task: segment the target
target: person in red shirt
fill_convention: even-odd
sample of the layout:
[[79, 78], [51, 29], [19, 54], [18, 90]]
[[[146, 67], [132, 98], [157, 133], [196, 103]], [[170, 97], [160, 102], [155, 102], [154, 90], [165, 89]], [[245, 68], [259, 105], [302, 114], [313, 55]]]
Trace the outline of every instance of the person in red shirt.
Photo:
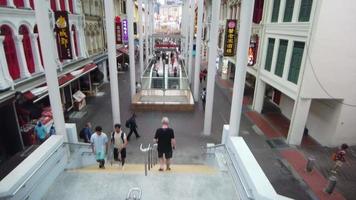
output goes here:
[[345, 158], [346, 154], [346, 150], [348, 149], [348, 145], [346, 144], [342, 144], [337, 151], [333, 153], [332, 158], [335, 163], [331, 171], [333, 174], [337, 174], [337, 172], [341, 167], [346, 160]]

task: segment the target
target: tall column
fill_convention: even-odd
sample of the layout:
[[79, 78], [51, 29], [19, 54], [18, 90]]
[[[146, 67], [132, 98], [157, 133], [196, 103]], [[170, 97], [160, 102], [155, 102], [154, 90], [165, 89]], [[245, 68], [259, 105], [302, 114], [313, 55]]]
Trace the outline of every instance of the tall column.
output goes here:
[[[55, 45], [54, 47], [55, 47], [53, 52], [56, 63], [56, 65], [61, 71], [62, 69], [62, 63], [61, 63], [59, 58], [57, 44], [56, 45], [57, 36], [56, 32], [52, 32], [53, 34], [53, 38], [55, 38], [51, 41], [54, 41]], [[41, 47], [42, 49], [42, 44]], [[44, 54], [43, 55], [44, 57]]]
[[[107, 32], [106, 30], [107, 42], [108, 55], [109, 71], [110, 80], [111, 100], [112, 108], [113, 124], [119, 123], [121, 122], [120, 113], [119, 92], [118, 79], [116, 61], [116, 49], [115, 28], [114, 26], [115, 24], [114, 3], [113, 0], [106, 0], [104, 3], [106, 20], [105, 18]], [[105, 70], [106, 68], [106, 64], [104, 64]]]
[[57, 11], [62, 10], [61, 7], [60, 0], [55, 0], [56, 6], [56, 10], [59, 10]]
[[212, 121], [213, 107], [214, 89], [215, 85], [216, 65], [215, 66], [217, 54], [218, 36], [219, 20], [219, 16], [221, 0], [213, 0], [212, 4], [212, 8], [216, 8], [217, 9], [212, 9], [211, 26], [211, 32], [209, 42], [209, 49], [210, 47], [209, 56], [208, 66], [207, 87], [206, 102], [204, 122], [204, 129], [203, 134], [206, 135], [210, 135], [211, 133]]
[[79, 14], [78, 11], [77, 4], [77, 0], [72, 0], [73, 10], [73, 14]]
[[142, 19], [142, 0], [138, 0], [138, 25], [139, 43], [139, 62], [141, 74], [142, 76], [144, 68], [143, 57], [143, 37], [142, 24], [143, 26]]
[[34, 58], [35, 70], [36, 73], [43, 72], [44, 70], [41, 61], [40, 52], [39, 54], [38, 40], [38, 34], [32, 34], [30, 35], [31, 39], [31, 43], [32, 53]]
[[82, 45], [80, 37], [80, 33], [79, 30], [76, 29], [75, 32], [76, 30], [75, 34], [77, 37], [77, 41], [76, 39], [78, 50], [78, 57], [83, 57], [85, 56], [81, 54], [83, 54], [82, 47]]
[[15, 35], [14, 38], [16, 48], [16, 52], [19, 64], [20, 70], [20, 74], [21, 78], [26, 78], [31, 76], [31, 75], [28, 70], [27, 63], [23, 47], [23, 36], [21, 35]]
[[104, 84], [105, 83], [109, 82], [107, 74], [107, 63], [105, 60], [102, 65], [102, 69], [103, 67], [102, 72], [104, 76], [103, 77]]
[[13, 0], [7, 0], [7, 7], [15, 7]]
[[132, 0], [127, 0], [126, 10], [128, 21], [129, 48], [129, 58], [130, 72], [130, 76], [131, 100], [132, 103], [134, 96], [136, 92], [136, 86], [135, 81], [136, 83], [135, 74], [135, 67], [134, 48], [134, 40], [133, 21], [133, 12], [132, 12], [134, 9]]
[[256, 85], [254, 93], [253, 103], [252, 106], [253, 110], [257, 111], [257, 112], [261, 113], [261, 110], [262, 112], [264, 102], [265, 94], [266, 83], [260, 79], [258, 80], [256, 80]]
[[69, 12], [70, 12], [69, 4], [68, 0], [65, 0], [65, 10]]
[[44, 65], [46, 66], [45, 75], [48, 88], [49, 99], [50, 101], [53, 117], [55, 127], [58, 134], [63, 135], [65, 141], [67, 141], [67, 137], [66, 133], [65, 124], [61, 99], [59, 88], [57, 73], [57, 69], [52, 66], [56, 66], [57, 64], [55, 60], [55, 51], [56, 47], [54, 46], [52, 32], [50, 25], [51, 24], [48, 13], [48, 5], [42, 1], [34, 1], [35, 5], [35, 12], [37, 24], [38, 27], [41, 47], [44, 51], [42, 52], [43, 54]]
[[77, 58], [76, 50], [75, 46], [76, 48], [74, 37], [75, 36], [74, 33], [75, 29], [74, 31], [70, 30], [70, 37], [71, 37], [70, 39], [71, 43], [71, 47], [73, 60], [76, 60]]
[[199, 77], [200, 73], [201, 55], [201, 50], [202, 36], [201, 38], [202, 33], [202, 29], [203, 11], [203, 6], [204, 1], [202, 0], [198, 0], [198, 14], [197, 23], [198, 27], [197, 28], [196, 47], [195, 67], [194, 82], [194, 99], [197, 103], [199, 99]]
[[0, 36], [0, 72], [1, 76], [0, 81], [0, 88], [3, 89], [4, 89], [10, 86], [13, 86], [13, 80], [9, 72], [8, 66], [7, 64], [5, 52], [4, 48], [3, 43], [5, 36]]
[[190, 25], [189, 43], [189, 49], [188, 56], [189, 54], [188, 63], [188, 75], [189, 83], [192, 83], [192, 74], [193, 56], [193, 52], [194, 34], [195, 10], [195, 1], [193, 0], [191, 1], [190, 16], [190, 22], [189, 27]]
[[147, 68], [148, 64], [149, 55], [148, 44], [148, 0], [145, 0], [144, 4], [145, 6], [145, 23], [144, 28], [145, 26], [144, 30], [145, 36], [145, 57], [146, 57], [145, 61], [145, 65]]
[[250, 42], [251, 31], [252, 25], [252, 17], [254, 4], [254, 0], [244, 0], [241, 2], [240, 25], [240, 29], [237, 42], [238, 41], [236, 57], [236, 69], [234, 82], [232, 103], [231, 107], [230, 122], [230, 135], [237, 136], [239, 132], [241, 116], [243, 99], [244, 90], [246, 73], [246, 69], [248, 61], [248, 50]]
[[311, 103], [312, 99], [303, 99], [299, 97], [295, 102], [291, 119], [291, 121], [287, 138], [287, 143], [289, 144], [296, 145], [300, 145], [302, 140], [305, 127], [308, 116]]
[[27, 8], [31, 9], [31, 6], [29, 0], [24, 0], [24, 7]]

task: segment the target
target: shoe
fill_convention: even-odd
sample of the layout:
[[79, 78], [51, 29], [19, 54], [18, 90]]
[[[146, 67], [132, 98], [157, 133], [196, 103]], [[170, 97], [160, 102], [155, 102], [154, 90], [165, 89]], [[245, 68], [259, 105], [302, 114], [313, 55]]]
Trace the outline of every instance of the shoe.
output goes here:
[[125, 166], [123, 166], [122, 165], [121, 170], [125, 170]]
[[169, 167], [165, 170], [170, 171], [172, 169]]
[[163, 171], [163, 169], [161, 168], [159, 168], [159, 171]]
[[136, 136], [136, 139], [140, 138], [142, 136]]

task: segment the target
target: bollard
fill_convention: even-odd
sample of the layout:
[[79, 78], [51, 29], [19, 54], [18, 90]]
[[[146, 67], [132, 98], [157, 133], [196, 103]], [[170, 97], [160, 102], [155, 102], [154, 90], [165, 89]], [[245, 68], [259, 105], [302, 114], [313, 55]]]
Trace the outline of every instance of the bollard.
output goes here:
[[148, 170], [152, 169], [149, 167], [151, 166], [150, 163], [151, 162], [150, 159], [150, 150], [148, 150], [147, 154], [148, 158], [147, 156], [148, 162]]
[[315, 158], [311, 157], [308, 157], [307, 161], [306, 170], [308, 172], [312, 172], [313, 169], [315, 164]]
[[329, 193], [327, 194], [332, 194], [333, 190], [335, 189], [337, 181], [337, 178], [334, 176], [330, 176], [328, 180], [328, 184], [326, 188], [325, 187], [324, 192]]

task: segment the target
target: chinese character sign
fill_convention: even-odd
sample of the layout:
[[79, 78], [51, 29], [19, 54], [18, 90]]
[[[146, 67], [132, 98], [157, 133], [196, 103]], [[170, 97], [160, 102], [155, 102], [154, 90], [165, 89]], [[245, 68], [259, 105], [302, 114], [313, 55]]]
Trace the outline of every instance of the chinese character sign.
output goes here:
[[124, 19], [122, 22], [122, 38], [124, 42], [127, 42], [128, 40], [128, 23], [127, 19]]
[[224, 50], [224, 56], [234, 56], [236, 43], [236, 33], [237, 21], [232, 19], [228, 19], [226, 25], [225, 41]]
[[122, 44], [122, 37], [121, 26], [121, 22], [117, 22], [115, 23], [116, 37], [116, 44]]
[[71, 41], [69, 25], [68, 19], [68, 15], [66, 11], [56, 11], [55, 14], [55, 24], [56, 38], [59, 54], [59, 58], [62, 59], [72, 59]]

